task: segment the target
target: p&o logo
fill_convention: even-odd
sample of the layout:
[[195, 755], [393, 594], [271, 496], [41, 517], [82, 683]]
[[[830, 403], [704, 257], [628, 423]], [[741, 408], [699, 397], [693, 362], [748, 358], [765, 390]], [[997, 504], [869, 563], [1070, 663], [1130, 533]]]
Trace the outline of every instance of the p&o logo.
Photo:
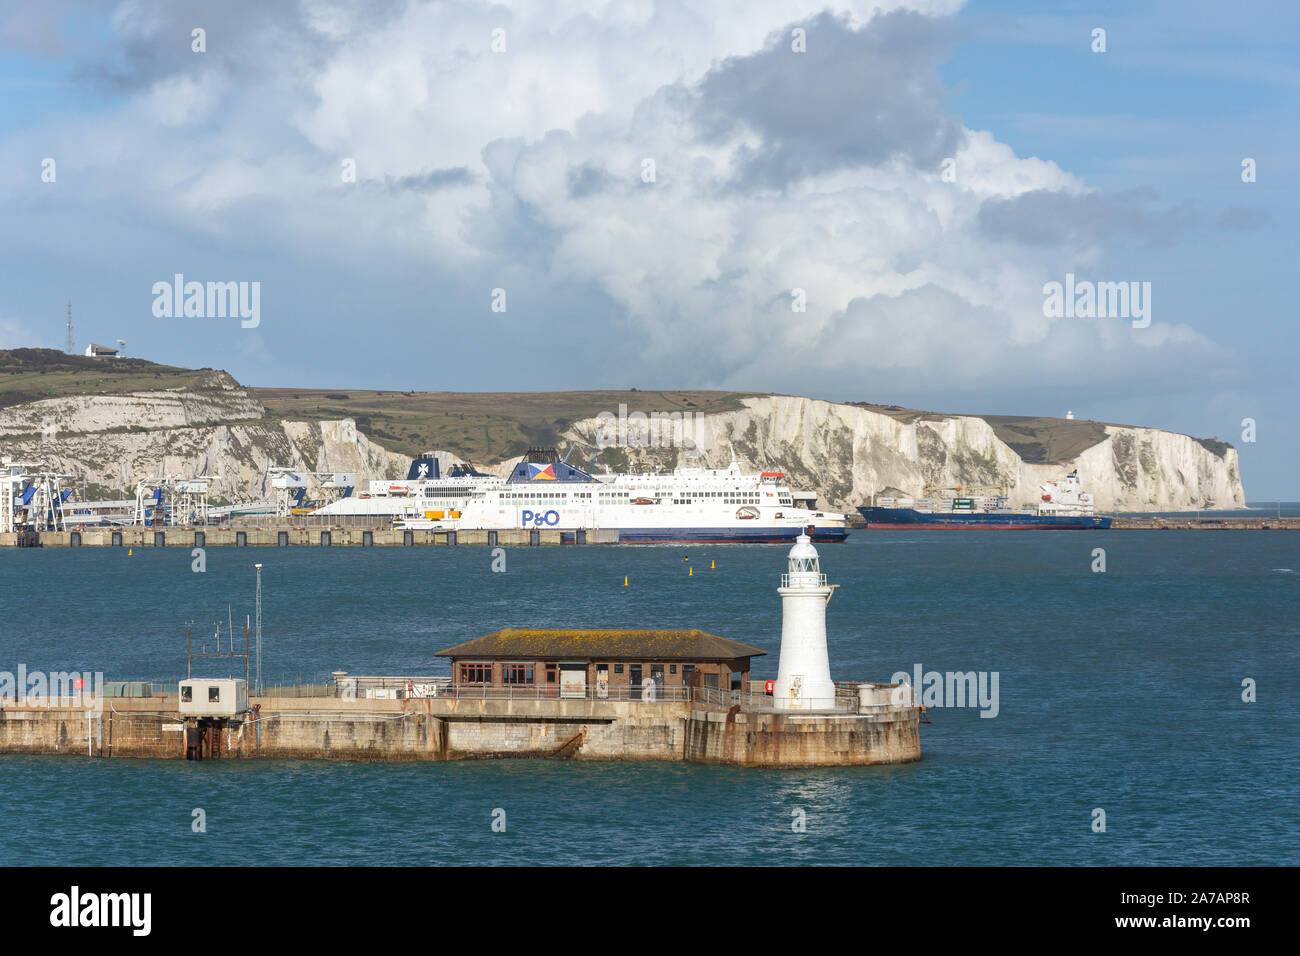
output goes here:
[[534, 527], [551, 526], [557, 525], [559, 521], [558, 510], [548, 510], [544, 512], [537, 512], [527, 509], [521, 509], [521, 522], [525, 527], [530, 526]]

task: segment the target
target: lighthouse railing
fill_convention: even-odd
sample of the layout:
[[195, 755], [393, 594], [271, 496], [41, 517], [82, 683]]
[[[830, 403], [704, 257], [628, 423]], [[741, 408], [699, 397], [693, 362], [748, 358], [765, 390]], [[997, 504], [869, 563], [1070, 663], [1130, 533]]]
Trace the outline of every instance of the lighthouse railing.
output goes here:
[[781, 588], [798, 587], [827, 587], [827, 577], [825, 573], [807, 572], [789, 572], [781, 574]]

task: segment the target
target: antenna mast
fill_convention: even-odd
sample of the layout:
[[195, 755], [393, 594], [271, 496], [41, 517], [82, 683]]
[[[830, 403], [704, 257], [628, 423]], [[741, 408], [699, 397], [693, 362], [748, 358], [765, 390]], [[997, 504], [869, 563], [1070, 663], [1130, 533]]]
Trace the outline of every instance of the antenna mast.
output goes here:
[[261, 562], [255, 565], [256, 572], [255, 636], [256, 670], [256, 676], [257, 696], [262, 695], [262, 613]]
[[66, 337], [66, 352], [71, 355], [74, 351], [73, 342], [73, 328], [71, 308], [71, 304], [69, 300], [67, 308]]

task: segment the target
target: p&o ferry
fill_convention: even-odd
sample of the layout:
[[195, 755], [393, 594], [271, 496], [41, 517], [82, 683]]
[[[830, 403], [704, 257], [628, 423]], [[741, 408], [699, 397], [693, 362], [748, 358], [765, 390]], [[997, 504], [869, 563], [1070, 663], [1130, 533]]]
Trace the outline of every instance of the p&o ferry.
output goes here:
[[444, 478], [432, 453], [415, 459], [405, 481], [370, 482], [367, 495], [336, 500], [313, 513], [323, 515], [368, 515], [403, 528], [462, 530], [553, 529], [563, 531], [615, 529], [622, 543], [786, 542], [806, 533], [816, 541], [842, 541], [848, 536], [847, 518], [843, 514], [817, 510], [815, 494], [792, 492], [783, 472], [749, 472], [735, 458], [725, 470], [683, 466], [666, 473], [595, 475], [560, 458], [554, 449], [533, 449], [503, 478], [458, 465]]

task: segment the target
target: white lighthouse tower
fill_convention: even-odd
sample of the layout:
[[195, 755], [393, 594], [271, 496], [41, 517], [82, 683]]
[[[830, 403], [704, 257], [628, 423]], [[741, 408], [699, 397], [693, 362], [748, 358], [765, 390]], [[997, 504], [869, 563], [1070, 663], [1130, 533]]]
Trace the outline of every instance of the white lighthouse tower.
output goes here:
[[780, 711], [811, 711], [832, 709], [835, 701], [835, 688], [830, 675], [825, 624], [825, 610], [833, 591], [820, 570], [818, 554], [807, 534], [800, 534], [788, 555], [788, 571], [783, 575], [779, 590], [783, 603], [782, 637], [777, 676], [774, 687], [774, 708]]

